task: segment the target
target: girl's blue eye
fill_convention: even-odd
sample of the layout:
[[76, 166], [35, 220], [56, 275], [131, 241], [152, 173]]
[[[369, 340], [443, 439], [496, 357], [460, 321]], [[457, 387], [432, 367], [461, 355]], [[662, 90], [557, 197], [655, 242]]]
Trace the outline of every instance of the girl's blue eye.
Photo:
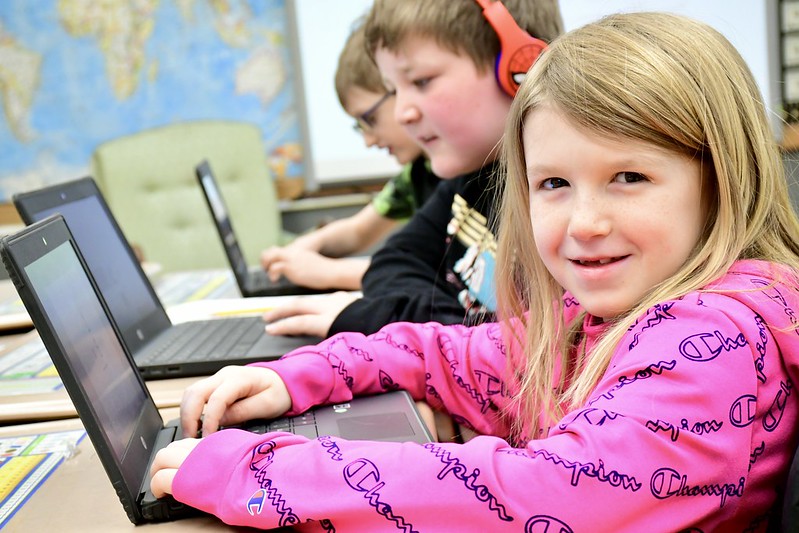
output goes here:
[[555, 177], [549, 178], [545, 180], [541, 183], [541, 188], [546, 189], [554, 189], [568, 186], [568, 181], [562, 178]]
[[647, 177], [641, 173], [635, 172], [620, 172], [616, 176], [618, 180], [624, 183], [632, 183], [642, 181], [646, 181]]

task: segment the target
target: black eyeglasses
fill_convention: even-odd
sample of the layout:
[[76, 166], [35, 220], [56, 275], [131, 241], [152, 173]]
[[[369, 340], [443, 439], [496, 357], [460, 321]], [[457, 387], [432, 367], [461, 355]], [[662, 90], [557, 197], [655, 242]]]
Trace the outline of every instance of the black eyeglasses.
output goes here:
[[391, 90], [383, 95], [379, 100], [363, 113], [356, 118], [356, 121], [353, 127], [355, 131], [362, 134], [370, 131], [376, 126], [376, 119], [375, 114], [381, 105], [390, 98], [396, 95], [396, 90]]

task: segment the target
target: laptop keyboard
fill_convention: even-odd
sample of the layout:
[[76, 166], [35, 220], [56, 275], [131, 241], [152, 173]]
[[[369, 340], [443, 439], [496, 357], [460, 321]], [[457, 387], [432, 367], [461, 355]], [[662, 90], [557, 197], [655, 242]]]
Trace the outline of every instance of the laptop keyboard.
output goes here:
[[284, 277], [280, 277], [277, 281], [272, 281], [264, 270], [251, 270], [249, 275], [250, 277], [249, 281], [252, 290], [261, 290], [294, 287], [294, 284]]
[[245, 356], [253, 345], [264, 335], [264, 322], [259, 316], [233, 319], [213, 320], [192, 322], [173, 326], [177, 331], [164, 340], [163, 344], [153, 349], [146, 358], [136, 361], [140, 366], [156, 363], [184, 362], [218, 360]]
[[275, 420], [254, 421], [247, 424], [244, 428], [248, 431], [256, 433], [263, 433], [279, 431], [283, 431], [292, 433], [309, 438], [316, 438], [318, 435], [315, 413], [312, 411], [293, 417], [288, 417]]

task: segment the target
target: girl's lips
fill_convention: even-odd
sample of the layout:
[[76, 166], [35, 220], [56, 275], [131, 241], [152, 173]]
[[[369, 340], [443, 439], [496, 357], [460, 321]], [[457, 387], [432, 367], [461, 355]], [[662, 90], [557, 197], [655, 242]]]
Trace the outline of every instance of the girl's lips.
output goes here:
[[629, 256], [615, 256], [611, 257], [592, 259], [572, 259], [571, 261], [576, 264], [580, 266], [587, 267], [598, 267], [603, 266], [620, 261], [624, 259]]
[[574, 274], [584, 283], [592, 285], [598, 283], [602, 284], [611, 282], [624, 273], [629, 255], [612, 257], [572, 259], [571, 262]]

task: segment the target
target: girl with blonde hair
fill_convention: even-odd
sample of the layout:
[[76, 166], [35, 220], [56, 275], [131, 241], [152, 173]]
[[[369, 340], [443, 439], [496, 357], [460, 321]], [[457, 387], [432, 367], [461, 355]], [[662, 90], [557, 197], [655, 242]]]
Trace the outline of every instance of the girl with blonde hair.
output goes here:
[[[499, 323], [473, 327], [396, 323], [369, 337], [345, 332], [316, 346], [296, 350], [277, 362], [227, 368], [188, 389], [181, 408], [184, 432], [196, 434], [201, 413], [204, 439], [186, 439], [159, 453], [154, 466], [153, 490], [214, 513], [230, 523], [262, 527], [302, 524], [309, 530], [362, 531], [764, 531], [778, 522], [775, 513], [797, 441], [798, 319], [799, 222], [790, 205], [778, 149], [770, 132], [758, 91], [741, 57], [719, 33], [700, 23], [674, 15], [643, 13], [610, 16], [557, 39], [532, 68], [514, 101], [505, 133], [498, 281]], [[255, 417], [300, 413], [312, 405], [342, 401], [399, 387], [482, 434], [465, 443], [416, 444], [356, 441], [327, 437], [312, 440], [283, 433], [256, 435], [217, 427]], [[265, 490], [270, 498], [254, 512], [248, 501]], [[352, 465], [371, 468], [353, 485]]]

